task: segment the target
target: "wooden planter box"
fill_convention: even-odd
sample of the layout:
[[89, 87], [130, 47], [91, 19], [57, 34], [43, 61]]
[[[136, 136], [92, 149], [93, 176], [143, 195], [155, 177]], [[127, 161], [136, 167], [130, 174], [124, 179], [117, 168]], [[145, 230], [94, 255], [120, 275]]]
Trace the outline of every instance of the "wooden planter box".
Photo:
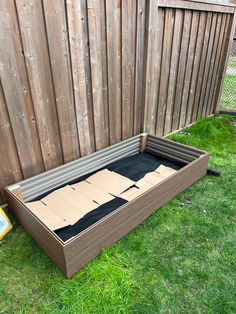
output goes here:
[[[150, 135], [142, 134], [97, 152], [31, 178], [23, 181], [16, 185], [9, 186], [5, 188], [5, 193], [10, 210], [12, 210], [23, 227], [35, 240], [38, 244], [58, 267], [67, 278], [71, 277], [90, 261], [96, 257], [101, 251], [113, 244], [141, 223], [157, 209], [205, 175], [207, 170], [209, 154], [200, 150], [165, 139]], [[27, 207], [23, 202], [28, 202], [66, 183], [75, 182], [77, 178], [105, 167], [117, 160], [143, 152], [144, 151], [152, 153], [171, 161], [181, 163], [183, 167], [172, 175], [145, 192], [133, 200], [120, 207], [70, 240], [64, 242], [52, 231], [43, 224]]]

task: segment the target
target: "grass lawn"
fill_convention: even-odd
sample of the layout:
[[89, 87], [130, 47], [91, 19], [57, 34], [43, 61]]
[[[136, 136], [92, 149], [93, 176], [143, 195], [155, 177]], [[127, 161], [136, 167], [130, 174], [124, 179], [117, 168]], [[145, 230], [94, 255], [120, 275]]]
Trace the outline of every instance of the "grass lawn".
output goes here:
[[236, 265], [236, 243], [235, 239], [236, 205], [236, 121], [225, 117], [204, 119], [180, 134], [173, 135], [172, 139], [212, 152], [210, 166], [222, 170], [222, 177], [213, 177], [207, 176], [161, 208], [141, 225], [111, 248], [107, 250], [86, 267], [71, 280], [66, 280], [30, 237], [15, 222], [14, 229], [0, 244], [0, 313], [149, 313], [236, 313], [235, 283]]

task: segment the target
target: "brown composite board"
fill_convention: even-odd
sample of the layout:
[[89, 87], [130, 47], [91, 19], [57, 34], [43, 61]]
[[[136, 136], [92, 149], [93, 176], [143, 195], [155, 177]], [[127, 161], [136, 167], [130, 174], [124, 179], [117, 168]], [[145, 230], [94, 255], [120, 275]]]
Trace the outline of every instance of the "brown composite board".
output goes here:
[[73, 86], [71, 68], [71, 64], [69, 47], [68, 32], [66, 17], [65, 4], [63, 0], [43, 0], [44, 13], [45, 19], [49, 50], [52, 70], [53, 84], [55, 95], [60, 131], [64, 161], [64, 162], [68, 162], [77, 158], [80, 156], [79, 149], [79, 143], [78, 136], [74, 103]]
[[[103, 235], [108, 231], [110, 231], [108, 229], [104, 229], [102, 224], [104, 220], [112, 220], [113, 213], [112, 213], [103, 219], [93, 226], [92, 226], [73, 239], [68, 242], [65, 247], [65, 251], [66, 259], [68, 260], [73, 258], [76, 254], [76, 249], [74, 252], [73, 250], [77, 245], [77, 249], [84, 250], [87, 246], [91, 245], [96, 238]], [[118, 216], [120, 221], [127, 218], [126, 214], [127, 215], [132, 215], [132, 213], [130, 214], [125, 211], [117, 211], [119, 212], [114, 212], [118, 220]], [[173, 180], [174, 176], [178, 176], [179, 173], [177, 173], [172, 177]], [[172, 178], [164, 180], [163, 183], [167, 181]], [[89, 233], [89, 237], [87, 239], [87, 232]], [[110, 228], [114, 228], [114, 225], [111, 225]]]
[[[99, 235], [99, 240], [97, 237], [95, 244], [94, 242], [78, 255], [73, 258], [68, 260], [66, 264], [67, 272], [67, 276], [70, 277], [82, 267], [99, 254], [102, 250], [111, 245], [120, 239], [141, 223], [160, 207], [198, 180], [206, 173], [208, 157], [208, 155], [194, 162], [191, 166], [189, 165], [184, 169], [182, 169], [181, 173], [166, 180], [162, 183], [152, 188], [152, 189], [128, 204], [118, 209], [117, 211], [125, 211], [127, 217], [125, 217], [122, 223], [119, 216], [117, 219], [115, 211], [113, 214], [110, 222], [103, 219], [103, 228], [107, 230], [110, 229], [111, 231], [106, 233], [104, 236]], [[114, 229], [109, 227], [113, 219], [116, 227]], [[65, 255], [68, 257], [70, 253], [65, 247]], [[89, 235], [89, 239], [93, 234]], [[91, 234], [92, 228], [90, 232]]]
[[13, 212], [24, 229], [29, 233], [42, 249], [53, 261], [62, 271], [65, 267], [65, 260], [63, 250], [63, 243], [42, 223], [14, 194], [7, 189], [5, 189], [5, 196], [8, 203], [8, 207]]

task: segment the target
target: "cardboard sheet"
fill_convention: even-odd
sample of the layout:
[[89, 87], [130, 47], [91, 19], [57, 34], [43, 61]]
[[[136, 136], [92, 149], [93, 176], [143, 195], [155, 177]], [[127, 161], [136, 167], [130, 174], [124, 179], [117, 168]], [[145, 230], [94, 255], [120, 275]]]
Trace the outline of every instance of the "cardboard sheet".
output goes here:
[[119, 197], [124, 199], [128, 201], [131, 201], [142, 194], [146, 191], [153, 187], [154, 186], [146, 182], [147, 183], [143, 184], [140, 188], [134, 187], [132, 187], [120, 195]]
[[72, 224], [76, 222], [86, 214], [92, 210], [98, 207], [99, 205], [75, 190], [68, 186], [57, 190], [40, 200], [52, 209], [52, 210]]
[[177, 172], [175, 169], [169, 167], [163, 166], [165, 165], [160, 165], [156, 170], [155, 168], [155, 172], [159, 173], [165, 177], [166, 178]]
[[45, 205], [40, 201], [36, 201], [34, 202], [26, 203], [27, 208], [39, 218], [49, 229], [53, 231], [67, 226], [71, 224], [65, 219], [59, 215], [57, 214], [47, 206]]
[[100, 189], [92, 184], [86, 181], [82, 181], [78, 183], [71, 186], [73, 188], [77, 191], [85, 196], [101, 205], [106, 203], [114, 199], [114, 196], [113, 196], [105, 191]]
[[130, 187], [135, 184], [135, 182], [129, 179], [114, 172], [110, 171], [106, 169], [96, 173], [85, 180], [88, 182], [100, 189], [101, 189], [115, 196], [119, 196], [119, 195]]

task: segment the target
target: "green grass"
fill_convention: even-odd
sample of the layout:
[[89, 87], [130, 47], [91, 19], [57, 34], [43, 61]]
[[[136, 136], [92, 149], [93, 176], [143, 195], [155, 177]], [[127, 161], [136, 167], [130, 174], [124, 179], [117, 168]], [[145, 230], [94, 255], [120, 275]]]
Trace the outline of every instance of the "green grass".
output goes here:
[[225, 117], [204, 119], [180, 134], [173, 135], [171, 139], [198, 147], [212, 153], [210, 165], [222, 171], [222, 177], [206, 176], [159, 210], [132, 232], [89, 264], [71, 280], [66, 280], [30, 237], [15, 223], [13, 232], [6, 236], [0, 245], [0, 313], [149, 313], [236, 313], [235, 288], [234, 284], [236, 269], [236, 243], [235, 239], [236, 205], [235, 193], [236, 155], [236, 134], [235, 121]]

